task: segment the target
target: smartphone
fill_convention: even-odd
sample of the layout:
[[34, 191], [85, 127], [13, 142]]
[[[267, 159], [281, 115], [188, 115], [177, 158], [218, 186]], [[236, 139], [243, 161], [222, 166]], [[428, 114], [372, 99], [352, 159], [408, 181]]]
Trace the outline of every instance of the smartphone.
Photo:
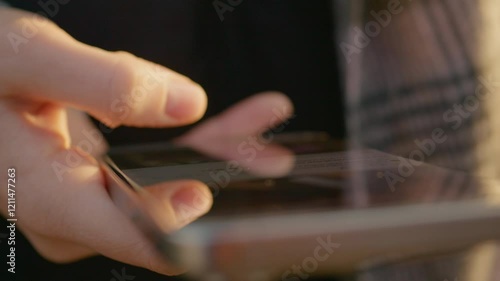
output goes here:
[[[494, 181], [479, 178], [462, 171], [454, 171], [370, 149], [348, 150], [341, 142], [332, 140], [323, 133], [300, 133], [280, 137], [253, 146], [246, 140], [220, 145], [207, 141], [206, 146], [190, 147], [168, 143], [149, 144], [114, 148], [103, 161], [103, 168], [108, 176], [108, 191], [117, 205], [169, 261], [188, 268], [191, 275], [200, 280], [301, 280], [313, 275], [349, 273], [372, 264], [388, 263], [408, 258], [456, 251], [483, 241], [500, 238], [500, 200]], [[145, 187], [152, 184], [179, 179], [194, 179], [204, 182], [211, 188], [214, 198], [213, 208], [208, 214], [178, 231], [167, 233], [162, 225], [161, 208]]]

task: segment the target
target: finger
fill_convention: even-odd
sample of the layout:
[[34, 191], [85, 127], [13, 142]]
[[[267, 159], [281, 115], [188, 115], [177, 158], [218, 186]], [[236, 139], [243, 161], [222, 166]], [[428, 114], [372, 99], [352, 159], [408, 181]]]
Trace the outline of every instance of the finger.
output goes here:
[[[110, 216], [101, 214], [105, 212], [113, 213], [108, 208], [117, 209], [113, 206], [109, 207], [103, 204], [103, 209], [94, 211], [96, 215], [100, 212], [101, 216], [98, 222], [91, 222], [89, 228], [94, 227], [95, 235], [99, 237], [99, 241], [95, 241], [95, 237], [88, 240], [89, 236], [83, 236], [79, 242], [85, 245], [90, 245], [93, 249], [110, 258], [134, 265], [144, 267], [157, 272], [168, 275], [174, 275], [182, 273], [185, 269], [174, 266], [159, 253], [153, 246], [152, 241], [146, 241], [141, 233], [138, 233], [136, 225], [131, 225], [129, 219], [120, 214]], [[159, 184], [146, 188], [155, 200], [162, 203], [161, 216], [157, 218], [160, 224], [160, 228], [169, 233], [182, 227], [208, 211], [212, 203], [210, 192], [206, 186], [199, 182], [193, 181], [178, 181], [167, 183]], [[148, 204], [154, 204], [153, 200]]]
[[[66, 177], [62, 184], [67, 188], [47, 187], [45, 191], [51, 194], [58, 193], [50, 201], [49, 206], [45, 205], [43, 214], [51, 216], [44, 220], [44, 225], [40, 225], [40, 217], [38, 222], [30, 221], [32, 219], [25, 216], [24, 223], [41, 236], [50, 236], [56, 240], [68, 241], [80, 245], [85, 245], [90, 249], [110, 258], [126, 263], [146, 268], [163, 274], [172, 275], [182, 273], [184, 269], [177, 268], [163, 258], [135, 225], [112, 202], [102, 184], [104, 180], [98, 167], [89, 162], [76, 167], [71, 173], [72, 177]], [[195, 181], [181, 181], [169, 183], [159, 184], [147, 189], [155, 200], [162, 203], [161, 227], [170, 231], [178, 229], [195, 218], [208, 211], [212, 202], [208, 188], [204, 185]], [[49, 248], [42, 254], [51, 261], [62, 262], [54, 249]], [[41, 208], [40, 205], [29, 205], [35, 198], [25, 196], [25, 205], [31, 208]], [[62, 152], [55, 161], [62, 161], [65, 157], [66, 152]], [[88, 255], [89, 251], [82, 251], [81, 255]], [[76, 259], [80, 256], [69, 256]], [[187, 217], [185, 211], [190, 211]], [[25, 184], [34, 184], [27, 181]]]
[[[16, 173], [23, 176], [18, 185], [25, 187], [17, 190], [16, 195], [23, 203], [16, 208], [16, 215], [20, 218], [19, 225], [43, 256], [55, 262], [67, 262], [89, 256], [95, 251], [111, 258], [166, 274], [181, 273], [180, 269], [175, 268], [166, 263], [131, 221], [120, 212], [111, 200], [104, 186], [105, 182], [97, 162], [82, 149], [68, 148], [59, 144], [60, 136], [40, 129], [45, 127], [39, 119], [43, 119], [57, 127], [62, 127], [66, 116], [62, 114], [65, 110], [56, 106], [48, 109], [42, 108], [43, 114], [38, 119], [16, 113], [16, 108], [0, 102], [3, 121], [0, 125], [4, 132], [11, 137], [0, 148], [2, 157], [5, 157], [5, 164], [16, 168]], [[152, 186], [152, 197], [163, 203], [163, 228], [171, 230], [177, 229], [209, 208], [211, 202], [209, 196], [205, 204], [188, 196], [192, 190], [182, 191], [190, 188], [199, 189], [201, 194], [209, 192], [207, 187], [197, 182], [176, 182]], [[185, 219], [184, 215], [178, 215], [178, 206], [186, 203], [190, 210], [201, 212]], [[8, 206], [0, 205], [0, 209], [4, 215]], [[0, 194], [0, 199], [6, 200], [6, 194]], [[192, 207], [189, 202], [201, 204]]]
[[146, 61], [124, 52], [109, 52], [79, 43], [52, 23], [39, 26], [26, 13], [18, 13], [14, 15], [8, 14], [12, 19], [9, 25], [0, 31], [0, 36], [4, 37], [8, 34], [19, 33], [29, 24], [39, 31], [22, 48], [16, 56], [9, 42], [0, 42], [0, 54], [12, 54], [0, 60], [0, 81], [2, 94], [20, 96], [42, 101], [52, 101], [83, 110], [110, 126], [124, 125], [157, 127], [182, 125], [196, 121], [202, 116], [206, 108], [206, 94], [200, 86], [187, 78], [161, 66]]
[[289, 98], [283, 94], [278, 92], [264, 92], [248, 98], [236, 104], [220, 114], [204, 122], [196, 127], [178, 140], [184, 143], [189, 144], [199, 144], [207, 139], [233, 137], [241, 138], [243, 136], [257, 135], [277, 126], [293, 116], [293, 105]]
[[[293, 116], [293, 105], [287, 96], [277, 92], [266, 92], [255, 95], [240, 102], [219, 115], [204, 122], [183, 136], [177, 139], [176, 143], [193, 148], [217, 159], [232, 160], [251, 173], [262, 176], [282, 176], [288, 173], [293, 167], [294, 157], [291, 151], [281, 146], [270, 143], [276, 132], [272, 129]], [[260, 134], [267, 131], [266, 137]]]
[[[293, 169], [295, 161], [295, 157], [292, 151], [282, 146], [276, 144], [272, 144], [267, 140], [259, 136], [247, 136], [249, 137], [232, 138], [204, 139], [204, 144], [193, 144], [190, 147], [211, 157], [217, 159], [221, 159], [232, 163], [232, 169], [242, 169], [254, 175], [265, 177], [278, 177], [286, 175]], [[183, 143], [178, 143], [184, 145]]]
[[158, 199], [162, 203], [164, 208], [172, 210], [175, 215], [176, 220], [175, 227], [180, 228], [206, 213], [210, 208], [213, 202], [213, 198], [212, 194], [204, 184], [198, 181], [190, 180], [182, 180], [178, 181], [153, 185], [145, 188], [152, 196]]

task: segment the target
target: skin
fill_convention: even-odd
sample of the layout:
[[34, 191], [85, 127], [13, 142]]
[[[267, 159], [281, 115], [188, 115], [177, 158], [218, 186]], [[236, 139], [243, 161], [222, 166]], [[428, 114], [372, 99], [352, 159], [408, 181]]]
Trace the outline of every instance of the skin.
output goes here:
[[[107, 194], [103, 174], [95, 158], [104, 153], [107, 147], [104, 141], [95, 144], [86, 151], [76, 145], [86, 138], [83, 132], [93, 129], [84, 111], [110, 127], [127, 126], [162, 128], [191, 124], [203, 117], [207, 104], [207, 97], [202, 87], [188, 78], [169, 69], [144, 60], [125, 52], [110, 52], [80, 43], [49, 21], [35, 22], [32, 14], [9, 8], [0, 8], [0, 38], [5, 38], [10, 33], [22, 34], [27, 25], [36, 26], [37, 33], [16, 52], [8, 40], [0, 40], [0, 130], [3, 136], [0, 140], [1, 171], [16, 167], [16, 208], [17, 226], [42, 256], [53, 262], [65, 263], [100, 254], [116, 260], [168, 275], [182, 274], [183, 269], [175, 268], [160, 258], [132, 224], [115, 206]], [[262, 93], [241, 102], [222, 114], [203, 123], [177, 141], [201, 148], [204, 140], [216, 137], [244, 138], [253, 134], [258, 134], [277, 123], [272, 108], [286, 108], [286, 115], [292, 115], [292, 105], [284, 95], [277, 93]], [[159, 184], [147, 188], [163, 205], [165, 216], [165, 229], [174, 230], [180, 228], [208, 211], [212, 203], [210, 191], [203, 183], [186, 180]], [[81, 160], [59, 179], [52, 168], [54, 163], [67, 164], [75, 155]], [[281, 147], [271, 147], [266, 153], [273, 155], [288, 154]], [[7, 216], [7, 203], [1, 203], [0, 208], [2, 216]], [[7, 202], [7, 193], [5, 189], [0, 194], [0, 202]], [[188, 205], [190, 211], [179, 214], [179, 207]], [[282, 170], [288, 169], [292, 162], [287, 160]], [[2, 171], [1, 182], [6, 182], [6, 174]]]

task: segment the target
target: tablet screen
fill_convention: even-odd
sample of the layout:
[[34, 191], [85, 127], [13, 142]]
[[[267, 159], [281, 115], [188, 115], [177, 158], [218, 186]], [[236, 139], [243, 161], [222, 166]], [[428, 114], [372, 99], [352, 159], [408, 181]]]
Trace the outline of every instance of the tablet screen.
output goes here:
[[[247, 155], [237, 154], [232, 158], [215, 158], [213, 151], [166, 144], [158, 144], [118, 148], [111, 152], [110, 156], [117, 166], [131, 179], [143, 187], [165, 181], [188, 179], [200, 180], [210, 187], [214, 196], [214, 205], [207, 217], [216, 216], [236, 216], [275, 213], [305, 212], [323, 210], [335, 210], [456, 201], [479, 198], [484, 194], [483, 187], [485, 183], [466, 173], [443, 168], [369, 149], [352, 151], [347, 150], [338, 142], [323, 138], [298, 142], [289, 137], [288, 140], [275, 144], [284, 150], [279, 153], [259, 157], [257, 149], [252, 161], [247, 161]], [[282, 162], [291, 163], [286, 170], [274, 169]], [[228, 151], [233, 147], [227, 145]]]

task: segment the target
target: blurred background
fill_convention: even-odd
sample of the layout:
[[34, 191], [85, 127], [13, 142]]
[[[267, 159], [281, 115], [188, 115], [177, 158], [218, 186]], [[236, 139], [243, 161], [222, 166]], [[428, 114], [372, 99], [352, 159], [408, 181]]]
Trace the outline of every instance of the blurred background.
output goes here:
[[[243, 0], [239, 1], [215, 0], [74, 1], [27, 1], [5, 1], [15, 7], [34, 12], [42, 12], [79, 41], [111, 51], [124, 50], [170, 68], [191, 78], [206, 89], [209, 99], [208, 109], [205, 119], [222, 111], [239, 100], [261, 91], [274, 90], [284, 92], [294, 102], [296, 117], [285, 127], [285, 132], [300, 131], [320, 131], [328, 133], [333, 139], [343, 140], [350, 149], [370, 148], [496, 181], [498, 174], [499, 131], [498, 104], [498, 59], [500, 23], [500, 5], [494, 0], [442, 0], [438, 1], [410, 0], [321, 0], [309, 2], [296, 0]], [[500, 280], [490, 269], [498, 265], [496, 243], [488, 243], [471, 249], [426, 260], [408, 261], [391, 266], [369, 268], [354, 276], [325, 276], [327, 280], [484, 280]], [[100, 257], [66, 265], [56, 265], [43, 261], [25, 240], [19, 242], [18, 280], [40, 279], [40, 272], [45, 274], [44, 280], [119, 280], [123, 269], [134, 280], [176, 280], [184, 277], [169, 278]], [[162, 130], [123, 128], [102, 131], [111, 146], [169, 140], [184, 133], [189, 127]], [[446, 140], [429, 148], [428, 141], [437, 135]], [[360, 190], [367, 187], [362, 174], [358, 182]], [[360, 194], [359, 205], [368, 205], [368, 199]], [[465, 266], [476, 263], [480, 269]]]

